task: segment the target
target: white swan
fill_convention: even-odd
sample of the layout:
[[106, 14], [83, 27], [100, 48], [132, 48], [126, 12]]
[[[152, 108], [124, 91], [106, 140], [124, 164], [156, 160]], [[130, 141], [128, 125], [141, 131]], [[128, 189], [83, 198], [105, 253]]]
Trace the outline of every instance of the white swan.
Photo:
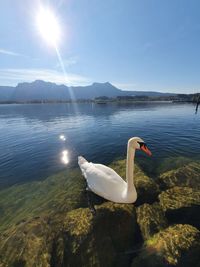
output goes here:
[[134, 184], [134, 164], [135, 150], [140, 149], [149, 155], [151, 155], [151, 153], [142, 139], [138, 137], [134, 137], [129, 139], [127, 147], [126, 175], [126, 182], [112, 169], [104, 165], [100, 164], [96, 164], [89, 162], [81, 156], [78, 157], [78, 163], [82, 172], [82, 173], [86, 180], [89, 189], [98, 195], [108, 200], [118, 203], [134, 203], [137, 198], [137, 193]]

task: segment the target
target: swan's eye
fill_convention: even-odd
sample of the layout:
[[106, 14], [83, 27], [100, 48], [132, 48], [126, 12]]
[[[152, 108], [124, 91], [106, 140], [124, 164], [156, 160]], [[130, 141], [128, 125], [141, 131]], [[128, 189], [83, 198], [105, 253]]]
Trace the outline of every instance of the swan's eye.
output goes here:
[[152, 154], [150, 150], [148, 148], [146, 144], [147, 143], [142, 142], [138, 142], [139, 146], [140, 144], [140, 149], [146, 153], [147, 155], [151, 156]]
[[139, 146], [140, 144], [140, 149], [142, 147], [146, 148], [147, 147], [146, 143], [142, 142], [138, 142]]

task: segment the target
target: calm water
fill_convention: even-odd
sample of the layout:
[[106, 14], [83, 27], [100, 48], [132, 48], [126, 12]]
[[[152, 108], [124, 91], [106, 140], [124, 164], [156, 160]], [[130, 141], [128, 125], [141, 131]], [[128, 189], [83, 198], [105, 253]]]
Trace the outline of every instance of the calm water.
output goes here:
[[200, 158], [200, 114], [194, 115], [195, 107], [191, 104], [155, 103], [120, 105], [114, 104], [108, 105], [88, 104], [79, 104], [75, 107], [71, 104], [55, 104], [5, 105], [0, 105], [0, 187], [2, 188], [9, 185], [44, 178], [64, 168], [69, 168], [77, 165], [77, 155], [84, 155], [88, 160], [101, 163], [108, 163], [119, 157], [124, 157], [126, 154], [126, 146], [128, 138], [135, 136], [139, 136], [144, 139], [153, 153], [153, 157], [149, 158], [138, 152], [136, 156], [139, 163], [150, 174], [156, 173], [158, 167], [166, 158], [183, 156], [195, 159]]

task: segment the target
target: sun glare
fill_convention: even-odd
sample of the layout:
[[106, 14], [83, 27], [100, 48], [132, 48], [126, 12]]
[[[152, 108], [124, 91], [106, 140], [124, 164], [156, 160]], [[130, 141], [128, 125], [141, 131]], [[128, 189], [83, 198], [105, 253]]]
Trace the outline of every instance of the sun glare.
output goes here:
[[57, 18], [53, 11], [48, 8], [41, 7], [37, 15], [36, 20], [38, 30], [43, 39], [49, 44], [52, 45], [57, 45], [60, 39], [61, 32], [59, 23]]
[[62, 151], [62, 155], [61, 160], [64, 164], [68, 164], [69, 162], [69, 157], [68, 152], [69, 151], [66, 150]]

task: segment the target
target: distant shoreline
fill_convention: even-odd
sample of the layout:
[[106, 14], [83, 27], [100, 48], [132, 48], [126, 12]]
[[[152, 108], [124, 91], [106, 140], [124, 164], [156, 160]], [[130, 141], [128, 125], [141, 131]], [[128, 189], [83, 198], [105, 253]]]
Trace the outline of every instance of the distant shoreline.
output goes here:
[[75, 104], [84, 103], [93, 103], [99, 105], [116, 104], [123, 104], [140, 103], [189, 103], [196, 104], [196, 102], [194, 101], [188, 101], [170, 100], [132, 100], [112, 101], [103, 101], [99, 102], [94, 100], [85, 100], [71, 101], [65, 100], [67, 101], [0, 101], [0, 105], [17, 104], [72, 104], [77, 103]]

